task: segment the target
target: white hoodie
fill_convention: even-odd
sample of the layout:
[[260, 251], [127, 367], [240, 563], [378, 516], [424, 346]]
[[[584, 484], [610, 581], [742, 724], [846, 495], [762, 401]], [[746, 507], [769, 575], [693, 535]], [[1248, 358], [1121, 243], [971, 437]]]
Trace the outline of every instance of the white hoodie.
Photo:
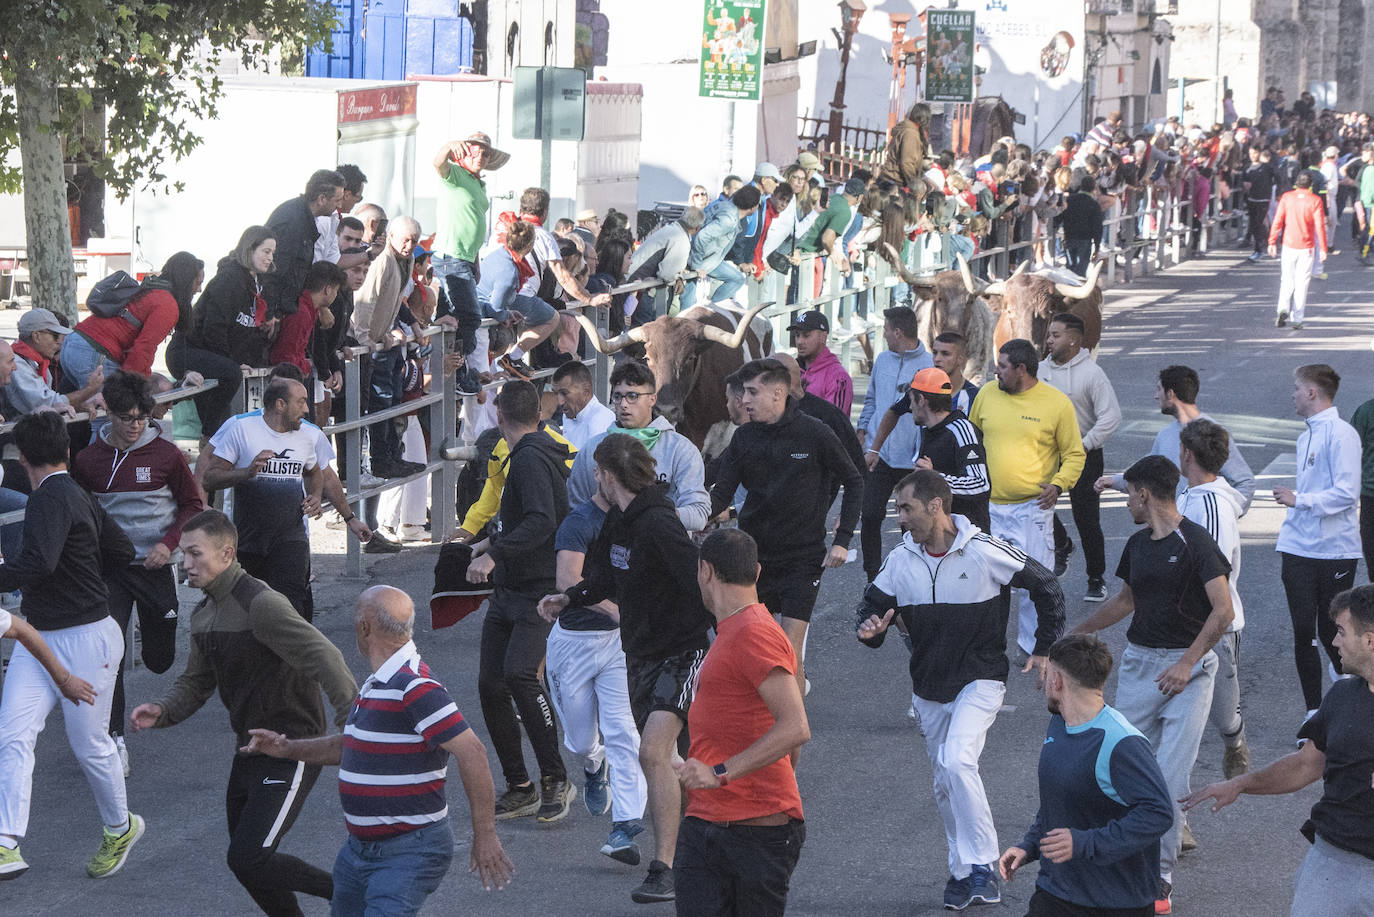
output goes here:
[[1063, 364], [1058, 364], [1048, 358], [1039, 363], [1038, 380], [1047, 383], [1068, 397], [1074, 407], [1085, 451], [1101, 448], [1120, 425], [1122, 416], [1117, 397], [1105, 373], [1091, 357], [1090, 351], [1083, 349], [1074, 358]]
[[1244, 512], [1244, 496], [1223, 478], [1218, 477], [1213, 481], [1185, 488], [1178, 499], [1178, 509], [1184, 516], [1207, 530], [1231, 566], [1228, 582], [1235, 617], [1226, 631], [1238, 632], [1244, 628], [1244, 618], [1238, 588], [1241, 560], [1241, 545], [1238, 528], [1238, 520]]
[[1288, 510], [1277, 537], [1276, 551], [1314, 559], [1359, 559], [1362, 555], [1357, 506], [1361, 485], [1362, 446], [1359, 435], [1350, 424], [1340, 419], [1337, 409], [1333, 406], [1306, 419], [1307, 429], [1297, 440], [1296, 505]]

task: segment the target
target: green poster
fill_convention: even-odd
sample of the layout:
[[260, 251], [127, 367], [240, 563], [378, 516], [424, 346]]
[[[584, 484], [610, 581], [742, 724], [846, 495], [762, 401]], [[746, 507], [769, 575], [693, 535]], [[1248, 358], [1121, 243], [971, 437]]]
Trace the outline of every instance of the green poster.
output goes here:
[[704, 7], [699, 93], [701, 97], [734, 100], [761, 101], [763, 75], [765, 0], [706, 0]]
[[924, 81], [926, 102], [974, 102], [974, 76], [973, 53], [975, 42], [974, 12], [961, 10], [932, 10], [926, 12], [927, 30]]

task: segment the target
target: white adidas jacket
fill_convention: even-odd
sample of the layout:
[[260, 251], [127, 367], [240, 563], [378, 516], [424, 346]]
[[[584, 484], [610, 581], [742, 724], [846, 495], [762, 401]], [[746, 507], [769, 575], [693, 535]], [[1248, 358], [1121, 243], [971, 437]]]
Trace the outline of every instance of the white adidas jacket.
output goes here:
[[1277, 538], [1276, 551], [1314, 559], [1359, 559], [1362, 555], [1357, 506], [1361, 487], [1362, 446], [1359, 435], [1350, 424], [1340, 419], [1337, 409], [1333, 406], [1306, 419], [1307, 429], [1297, 440], [1296, 505], [1288, 509]]
[[1241, 545], [1237, 522], [1244, 511], [1244, 496], [1223, 478], [1218, 477], [1213, 481], [1185, 488], [1178, 499], [1178, 509], [1184, 516], [1206, 529], [1231, 567], [1228, 582], [1234, 614], [1234, 619], [1226, 631], [1239, 632], [1245, 626], [1241, 600], [1238, 593], [1238, 581], [1241, 563]]

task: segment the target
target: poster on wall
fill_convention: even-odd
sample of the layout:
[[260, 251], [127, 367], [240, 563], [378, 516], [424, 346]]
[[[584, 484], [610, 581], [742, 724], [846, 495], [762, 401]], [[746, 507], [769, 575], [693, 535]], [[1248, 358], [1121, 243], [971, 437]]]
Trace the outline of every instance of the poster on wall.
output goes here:
[[705, 0], [699, 87], [699, 97], [739, 101], [760, 101], [762, 93], [764, 51], [763, 47], [765, 0]]
[[927, 27], [924, 81], [925, 101], [970, 103], [974, 101], [974, 75], [973, 56], [975, 41], [974, 11], [961, 10], [931, 10], [926, 13]]

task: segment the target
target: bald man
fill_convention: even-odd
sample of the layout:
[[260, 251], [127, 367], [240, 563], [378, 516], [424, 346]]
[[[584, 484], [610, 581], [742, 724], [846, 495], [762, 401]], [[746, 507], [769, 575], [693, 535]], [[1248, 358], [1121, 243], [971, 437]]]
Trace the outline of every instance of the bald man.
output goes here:
[[254, 729], [242, 752], [340, 766], [340, 796], [350, 836], [334, 862], [331, 914], [338, 917], [386, 912], [397, 917], [416, 914], [447, 873], [455, 846], [446, 803], [446, 760], [452, 754], [469, 802], [473, 834], [470, 868], [488, 890], [508, 885], [513, 868], [495, 832], [494, 785], [484, 745], [471, 730], [444, 687], [431, 676], [413, 641], [414, 606], [407, 594], [391, 586], [379, 585], [362, 592], [355, 611], [355, 634], [359, 650], [373, 668], [347, 718], [343, 734], [311, 739], [290, 739], [273, 731]]

